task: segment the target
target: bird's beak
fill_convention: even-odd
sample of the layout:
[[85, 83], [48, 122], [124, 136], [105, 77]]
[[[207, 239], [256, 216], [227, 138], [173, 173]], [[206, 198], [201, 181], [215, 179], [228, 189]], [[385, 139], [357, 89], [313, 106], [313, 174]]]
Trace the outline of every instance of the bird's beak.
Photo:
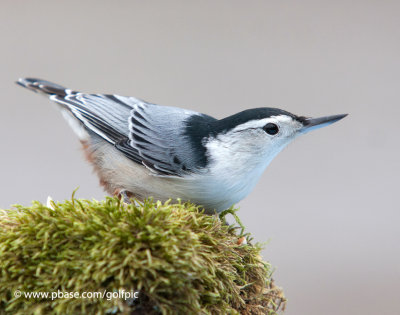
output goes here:
[[300, 133], [304, 134], [310, 131], [314, 130], [327, 126], [340, 120], [347, 116], [349, 114], [339, 114], [341, 115], [336, 115], [328, 116], [317, 118], [304, 118], [302, 122], [303, 122], [303, 126], [300, 130]]

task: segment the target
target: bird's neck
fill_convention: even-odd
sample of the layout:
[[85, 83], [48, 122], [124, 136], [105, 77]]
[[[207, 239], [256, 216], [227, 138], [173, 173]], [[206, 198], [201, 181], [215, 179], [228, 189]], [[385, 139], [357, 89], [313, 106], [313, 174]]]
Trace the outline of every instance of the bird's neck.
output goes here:
[[208, 187], [211, 193], [216, 195], [225, 194], [223, 197], [233, 204], [245, 198], [252, 190], [260, 178], [266, 168], [280, 150], [267, 152], [261, 150], [258, 152], [249, 147], [243, 147], [238, 148], [226, 141], [222, 142], [216, 139], [207, 142], [207, 148], [209, 159], [209, 174]]

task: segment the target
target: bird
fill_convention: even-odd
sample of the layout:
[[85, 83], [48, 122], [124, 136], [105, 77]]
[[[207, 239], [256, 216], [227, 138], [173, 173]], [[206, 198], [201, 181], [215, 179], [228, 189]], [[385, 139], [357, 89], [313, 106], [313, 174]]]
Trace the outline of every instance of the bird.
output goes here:
[[112, 94], [89, 94], [75, 91], [51, 82], [34, 78], [20, 78], [16, 83], [32, 91], [45, 95], [52, 101], [58, 104], [62, 114], [80, 140], [87, 160], [92, 164], [106, 192], [126, 200], [131, 198], [142, 201], [150, 197], [164, 202], [170, 199], [191, 202], [202, 207], [206, 213], [218, 213], [229, 208], [243, 199], [252, 191], [266, 168], [282, 149], [299, 136], [311, 131], [334, 123], [344, 118], [347, 114], [336, 115], [313, 118], [296, 115], [281, 109], [266, 107], [247, 109], [222, 119], [218, 119], [202, 113], [176, 107], [156, 105], [134, 97], [129, 97]]

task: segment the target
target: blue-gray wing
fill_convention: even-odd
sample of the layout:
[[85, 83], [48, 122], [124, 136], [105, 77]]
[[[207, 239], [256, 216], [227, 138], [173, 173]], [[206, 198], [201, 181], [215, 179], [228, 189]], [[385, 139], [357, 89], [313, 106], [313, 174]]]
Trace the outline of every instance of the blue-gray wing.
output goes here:
[[129, 144], [128, 148], [133, 148], [143, 160], [143, 164], [153, 171], [157, 174], [176, 175], [180, 176], [186, 173], [192, 173], [198, 171], [197, 158], [192, 145], [185, 133], [187, 121], [195, 115], [201, 117], [214, 120], [213, 118], [190, 111], [178, 108], [154, 105], [146, 103], [138, 103], [134, 105], [129, 118]]
[[213, 120], [213, 118], [195, 112], [173, 107], [154, 105], [132, 97], [125, 97], [116, 95], [88, 94], [68, 91], [65, 95], [55, 94], [49, 98], [67, 107], [70, 111], [85, 127], [113, 145], [126, 156], [137, 163], [141, 163], [151, 171], [154, 176], [180, 176], [198, 171], [192, 145], [185, 135], [186, 121], [194, 115], [203, 116]]
[[[86, 94], [67, 89], [60, 85], [47, 81], [35, 78], [21, 78], [16, 82], [22, 86], [36, 92], [47, 95], [52, 100], [61, 105], [79, 121], [81, 125], [72, 124], [79, 136], [85, 136], [86, 131], [102, 138], [111, 144], [134, 162], [145, 165], [154, 175], [163, 176], [178, 176], [199, 171], [199, 165], [204, 168], [205, 149], [201, 146], [202, 132], [214, 118], [191, 111], [172, 107], [154, 105], [132, 97], [125, 97], [116, 95], [94, 94]], [[195, 124], [188, 124], [193, 120], [202, 122], [202, 126]], [[187, 134], [191, 134], [190, 140]]]

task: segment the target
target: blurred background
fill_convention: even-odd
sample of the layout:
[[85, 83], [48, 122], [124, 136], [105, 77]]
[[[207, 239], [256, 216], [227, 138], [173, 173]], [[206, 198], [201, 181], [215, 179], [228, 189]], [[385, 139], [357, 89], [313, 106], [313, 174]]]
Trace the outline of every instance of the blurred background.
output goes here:
[[340, 122], [300, 138], [283, 151], [272, 163], [253, 192], [240, 205], [239, 215], [257, 242], [268, 242], [263, 255], [276, 269], [274, 276], [277, 285], [282, 286], [289, 300], [286, 315], [355, 314], [400, 314], [400, 207], [399, 203], [400, 147], [400, 2], [395, 0], [317, 1], [237, 1], [32, 1], [2, 0], [0, 4], [0, 88], [0, 173], [1, 177], [0, 208], [6, 208], [15, 203], [30, 204], [31, 200], [46, 201], [48, 194], [56, 200], [70, 199], [72, 191], [79, 186], [77, 197], [102, 199], [105, 195], [90, 167], [84, 159], [77, 139], [55, 107], [49, 101], [15, 85], [14, 81], [22, 76], [33, 76], [56, 82], [76, 90], [134, 96], [156, 103], [191, 109], [221, 118], [248, 108], [265, 106], [281, 108], [300, 115], [317, 116], [345, 113], [351, 114]]

